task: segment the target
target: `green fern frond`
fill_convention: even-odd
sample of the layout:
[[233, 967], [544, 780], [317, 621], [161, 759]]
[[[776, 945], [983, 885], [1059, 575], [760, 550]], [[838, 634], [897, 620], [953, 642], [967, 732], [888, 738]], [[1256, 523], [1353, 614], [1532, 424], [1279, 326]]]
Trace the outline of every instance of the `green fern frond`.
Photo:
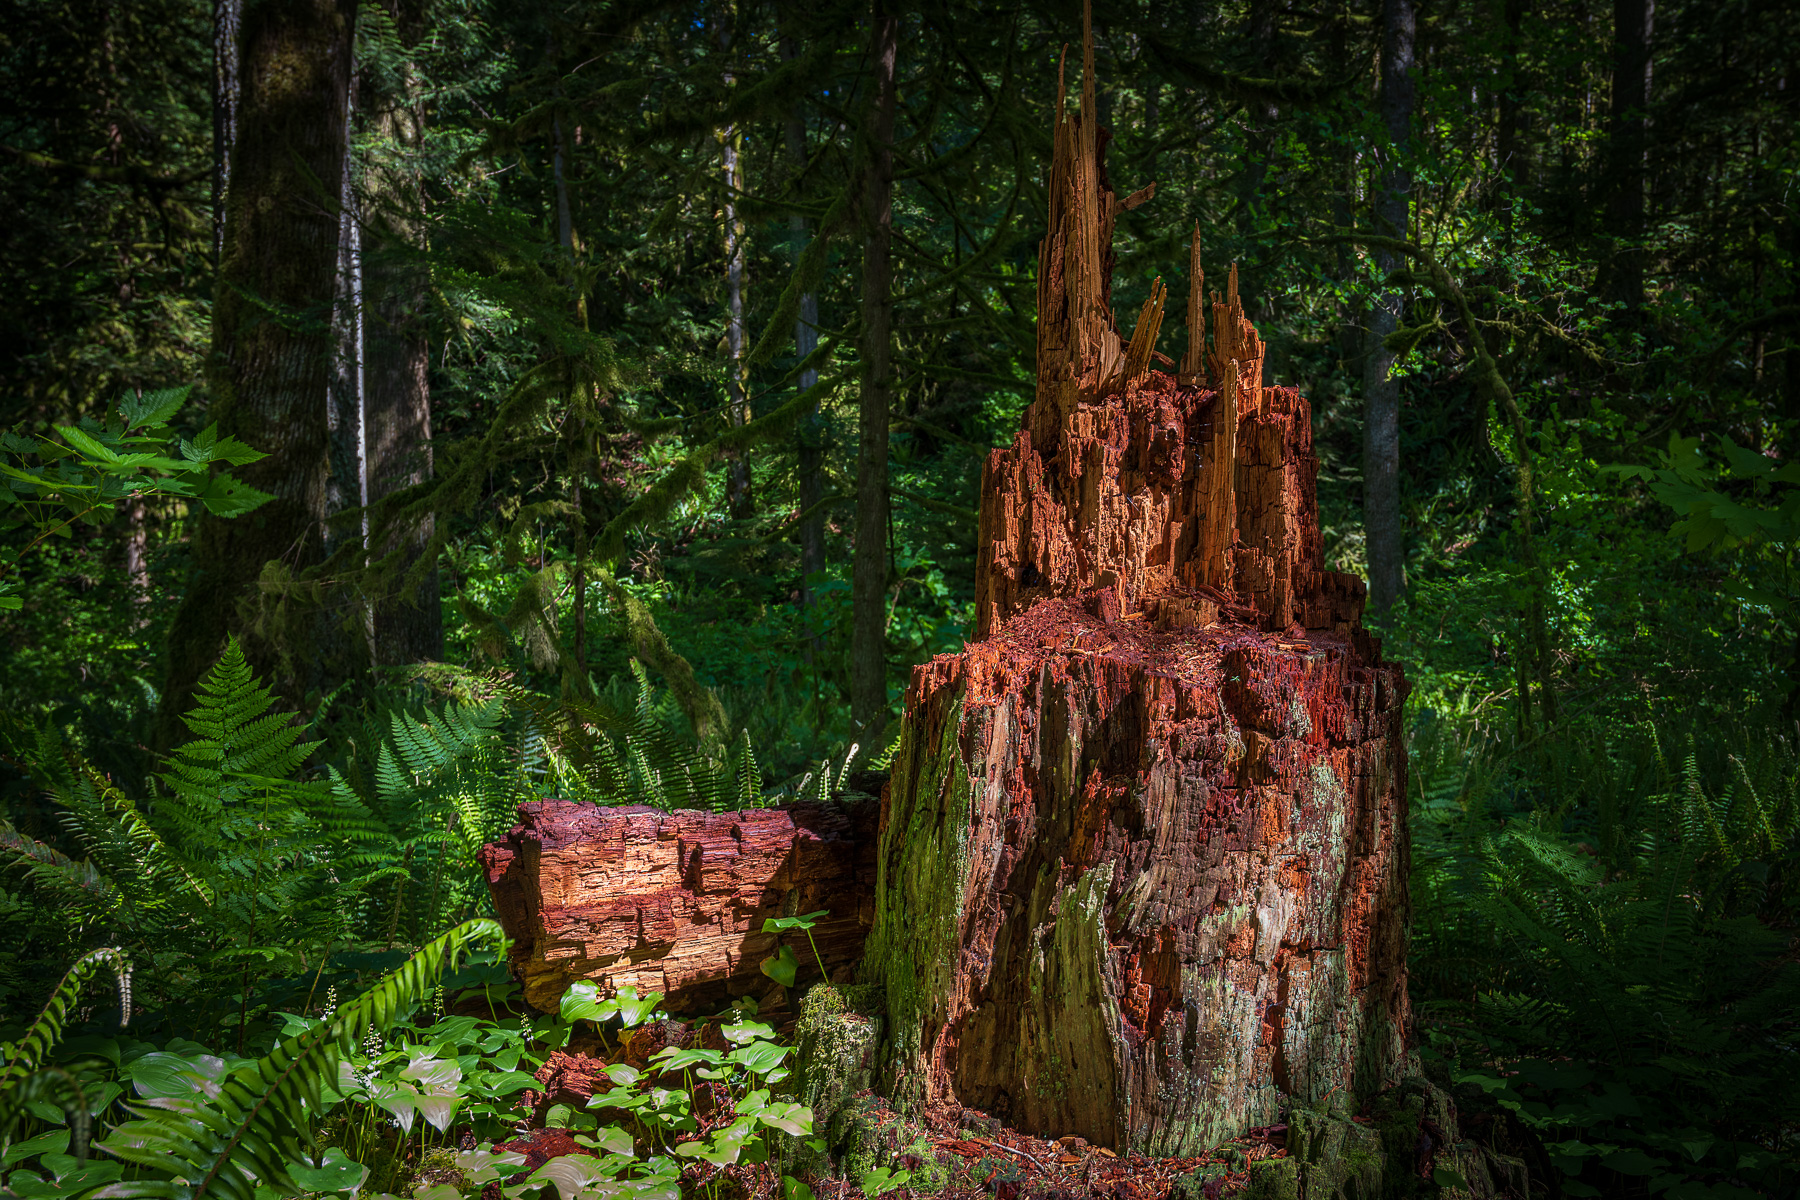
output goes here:
[[119, 904], [118, 891], [90, 863], [74, 861], [60, 851], [22, 833], [4, 819], [0, 819], [0, 849], [11, 854], [15, 863], [25, 868], [26, 877], [35, 883], [74, 899], [95, 911], [110, 912]]
[[173, 793], [171, 809], [185, 827], [182, 832], [217, 846], [215, 822], [229, 806], [267, 787], [285, 788], [319, 742], [300, 742], [303, 730], [288, 713], [268, 713], [275, 700], [272, 691], [255, 678], [235, 638], [230, 638], [222, 657], [197, 687], [195, 708], [182, 719], [197, 736], [178, 749], [163, 780]]
[[132, 800], [84, 760], [69, 752], [68, 758], [76, 786], [57, 797], [68, 811], [66, 816], [80, 822], [80, 838], [90, 847], [90, 859], [102, 859], [107, 878], [139, 880], [145, 886], [132, 888], [134, 902], [156, 905], [172, 900], [188, 900], [204, 906], [214, 900], [212, 889], [200, 875], [185, 866]]
[[88, 953], [73, 964], [53, 991], [44, 1008], [17, 1043], [0, 1043], [0, 1102], [44, 1066], [50, 1050], [60, 1038], [69, 1007], [76, 1001], [90, 978], [104, 967], [110, 967], [117, 977], [122, 1019], [128, 1019], [130, 1008], [130, 964], [118, 948], [101, 948]]
[[327, 1021], [280, 1044], [251, 1068], [228, 1076], [217, 1099], [206, 1105], [164, 1103], [167, 1107], [134, 1109], [136, 1119], [124, 1123], [100, 1144], [101, 1148], [150, 1172], [152, 1177], [115, 1185], [103, 1194], [200, 1200], [204, 1197], [253, 1200], [259, 1183], [289, 1195], [302, 1194], [287, 1174], [288, 1164], [303, 1160], [311, 1121], [323, 1110], [323, 1089], [335, 1081], [338, 1061], [370, 1027], [385, 1033], [403, 1012], [423, 1002], [437, 985], [447, 967], [463, 951], [476, 944], [504, 947], [505, 937], [496, 921], [480, 919], [465, 922], [420, 950], [370, 992], [338, 1009]]
[[71, 1133], [69, 1150], [79, 1163], [86, 1160], [91, 1122], [87, 1093], [79, 1077], [73, 1072], [56, 1065], [46, 1065], [26, 1078], [14, 1088], [0, 1093], [0, 1151], [10, 1146], [13, 1135], [21, 1121], [36, 1114], [32, 1108], [41, 1103], [52, 1104], [61, 1111]]

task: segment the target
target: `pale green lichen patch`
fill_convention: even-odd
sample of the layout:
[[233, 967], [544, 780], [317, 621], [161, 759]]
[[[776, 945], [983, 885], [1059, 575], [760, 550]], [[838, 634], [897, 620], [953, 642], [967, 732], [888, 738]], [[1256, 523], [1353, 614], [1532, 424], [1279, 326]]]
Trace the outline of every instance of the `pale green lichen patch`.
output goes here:
[[950, 994], [960, 928], [969, 823], [975, 785], [967, 775], [960, 748], [964, 697], [960, 693], [948, 704], [942, 725], [932, 737], [922, 723], [908, 722], [896, 752], [889, 790], [889, 810], [879, 849], [875, 921], [866, 946], [862, 969], [864, 980], [883, 989], [891, 1037], [879, 1072], [892, 1098], [899, 1103], [914, 1103], [922, 1086], [923, 1036], [942, 1027], [943, 1008]]
[[1046, 905], [1055, 915], [1044, 922], [1028, 965], [1029, 1008], [1020, 1034], [1036, 1051], [1021, 1057], [1022, 1109], [1038, 1122], [1058, 1122], [1094, 1140], [1113, 1137], [1115, 1132], [1068, 1124], [1090, 1113], [1118, 1113], [1123, 1050], [1119, 1009], [1104, 973], [1108, 947], [1105, 920], [1105, 899], [1113, 878], [1113, 863], [1105, 863], [1084, 873]]
[[1305, 738], [1311, 735], [1313, 728], [1310, 715], [1300, 695], [1295, 694], [1290, 701], [1288, 719], [1290, 735], [1297, 738]]

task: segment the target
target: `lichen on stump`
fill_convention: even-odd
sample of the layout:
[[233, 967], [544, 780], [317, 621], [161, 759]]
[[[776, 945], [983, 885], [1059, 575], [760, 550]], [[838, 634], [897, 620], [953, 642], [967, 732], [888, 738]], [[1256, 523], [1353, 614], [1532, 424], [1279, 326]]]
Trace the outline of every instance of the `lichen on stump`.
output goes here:
[[1165, 295], [1158, 285], [1127, 341], [1109, 312], [1112, 219], [1152, 190], [1119, 202], [1107, 182], [1095, 112], [1090, 39], [1078, 116], [1059, 103], [1049, 187], [1049, 233], [1040, 251], [1038, 389], [1014, 444], [991, 453], [984, 477], [977, 589], [979, 641], [914, 669], [881, 825], [875, 915], [862, 975], [885, 988], [889, 1036], [882, 1067], [891, 1096], [917, 1102], [953, 1098], [1021, 1129], [1165, 1156], [1192, 1155], [1275, 1117], [1287, 1098], [1310, 1104], [1333, 1092], [1369, 1096], [1398, 1080], [1405, 1058], [1406, 815], [1400, 717], [1405, 681], [1361, 628], [1362, 582], [1322, 568], [1309, 405], [1295, 389], [1263, 385], [1262, 346], [1242, 309], [1233, 268], [1225, 292], [1204, 303], [1196, 232], [1185, 360], [1173, 375], [1151, 368]]

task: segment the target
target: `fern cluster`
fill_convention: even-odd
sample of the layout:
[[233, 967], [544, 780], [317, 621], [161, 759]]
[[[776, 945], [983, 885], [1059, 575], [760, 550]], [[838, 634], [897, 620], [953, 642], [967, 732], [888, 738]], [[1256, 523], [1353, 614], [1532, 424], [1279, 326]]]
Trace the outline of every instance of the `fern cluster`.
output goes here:
[[697, 740], [684, 726], [684, 716], [676, 698], [653, 687], [642, 664], [634, 660], [635, 697], [609, 691], [590, 700], [546, 698], [499, 674], [485, 679], [482, 686], [521, 719], [520, 750], [542, 764], [550, 788], [570, 799], [603, 804], [644, 804], [663, 809], [693, 808], [723, 811], [765, 804], [761, 770], [747, 730], [728, 742]]
[[[33, 836], [0, 818], [0, 850], [19, 868], [72, 948], [101, 939], [122, 945], [142, 967], [151, 1001], [181, 1028], [209, 1037], [231, 1028], [240, 1036], [272, 1000], [270, 985], [300, 1007], [320, 993], [335, 955], [419, 946], [458, 922], [490, 910], [477, 852], [504, 832], [520, 802], [551, 793], [592, 803], [723, 810], [765, 804], [763, 777], [749, 737], [698, 744], [677, 701], [635, 664], [635, 694], [616, 690], [587, 700], [552, 700], [529, 691], [502, 675], [457, 678], [463, 698], [437, 708], [377, 710], [326, 755], [297, 718], [279, 710], [234, 640], [203, 682], [185, 722], [194, 736], [172, 755], [147, 798], [131, 798], [64, 742], [52, 725], [15, 737], [17, 756], [28, 761], [65, 829], [62, 838]], [[825, 796], [836, 774], [828, 764], [800, 790]]]
[[1603, 742], [1564, 746], [1529, 776], [1513, 771], [1491, 750], [1441, 728], [1415, 740], [1416, 838], [1414, 988], [1420, 1007], [1434, 1019], [1437, 1047], [1471, 1068], [1470, 1076], [1543, 1131], [1564, 1171], [1567, 1195], [1594, 1195], [1610, 1181], [1645, 1175], [1677, 1197], [1796, 1178], [1795, 1121], [1800, 1105], [1800, 970], [1788, 948], [1800, 916], [1800, 756], [1781, 738], [1751, 739], [1707, 763], [1691, 739], [1679, 760], [1665, 753], [1666, 737], [1647, 725]]

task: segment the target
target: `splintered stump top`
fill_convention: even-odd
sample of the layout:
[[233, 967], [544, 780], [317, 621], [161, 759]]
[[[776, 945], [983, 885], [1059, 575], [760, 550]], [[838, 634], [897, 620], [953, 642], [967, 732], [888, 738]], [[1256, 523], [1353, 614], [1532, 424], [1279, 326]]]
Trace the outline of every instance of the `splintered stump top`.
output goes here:
[[1166, 1156], [1194, 1154], [1278, 1115], [1286, 1100], [1371, 1092], [1395, 1081], [1406, 1056], [1407, 837], [1400, 713], [1405, 681], [1361, 628], [1362, 581], [1322, 569], [1309, 406], [1295, 389], [1263, 385], [1263, 346], [1243, 311], [1233, 268], [1224, 294], [1205, 299], [1196, 233], [1189, 290], [1187, 355], [1173, 374], [1151, 369], [1166, 295], [1158, 283], [1126, 340], [1110, 313], [1111, 224], [1154, 189], [1119, 202], [1105, 180], [1088, 53], [1080, 115], [1059, 113], [1039, 274], [1038, 393], [1013, 444], [990, 454], [984, 480], [977, 588], [979, 641], [915, 669], [881, 823], [876, 906], [862, 973], [885, 988], [889, 1026], [885, 1083], [900, 1100], [958, 1100], [1029, 1130]]

